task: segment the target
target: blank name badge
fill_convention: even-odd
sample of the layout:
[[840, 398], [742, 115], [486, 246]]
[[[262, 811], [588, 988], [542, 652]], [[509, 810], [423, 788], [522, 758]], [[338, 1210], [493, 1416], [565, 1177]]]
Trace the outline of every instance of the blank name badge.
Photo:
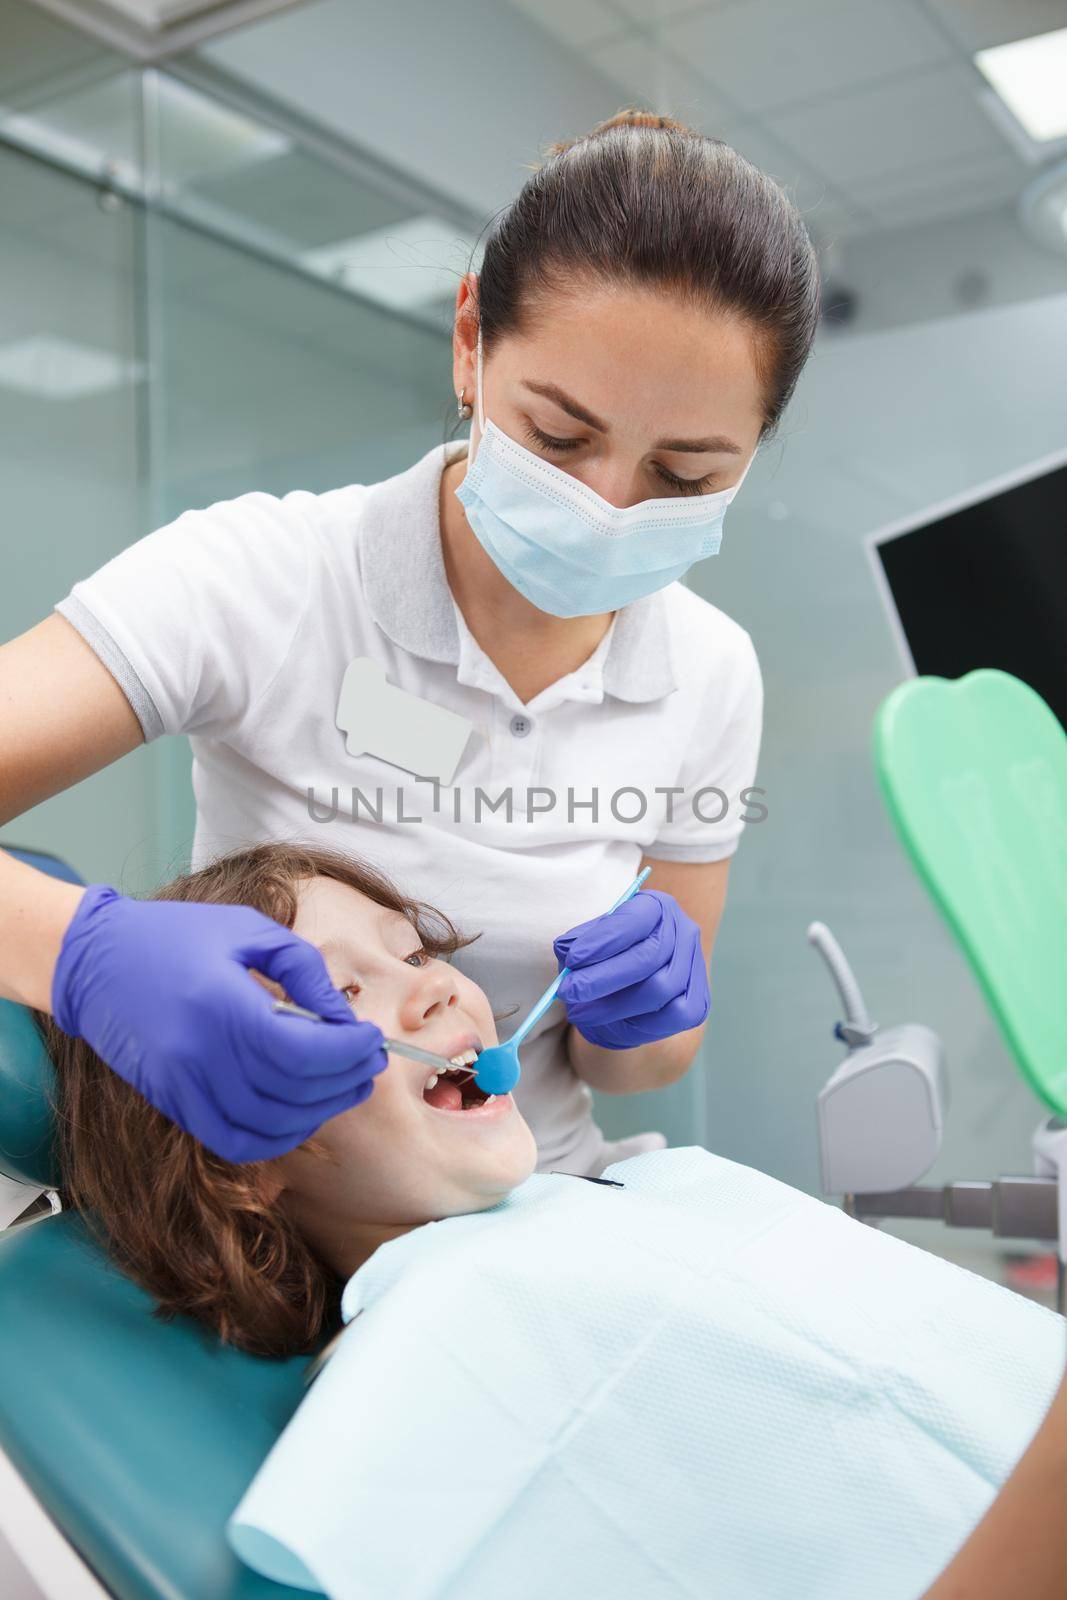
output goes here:
[[336, 713], [337, 726], [346, 734], [346, 750], [351, 757], [369, 755], [401, 768], [419, 777], [436, 778], [443, 786], [451, 784], [473, 725], [465, 718], [388, 683], [383, 667], [369, 658], [355, 658], [345, 670]]

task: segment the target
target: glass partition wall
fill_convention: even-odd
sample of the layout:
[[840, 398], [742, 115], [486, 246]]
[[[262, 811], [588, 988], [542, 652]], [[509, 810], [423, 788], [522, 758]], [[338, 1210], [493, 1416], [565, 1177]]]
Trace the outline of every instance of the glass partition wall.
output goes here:
[[[130, 82], [121, 77], [124, 62], [33, 7], [0, 0], [0, 280], [0, 473], [4, 534], [3, 580], [0, 584], [0, 637], [11, 638], [38, 623], [75, 581], [139, 535], [151, 514], [144, 423], [147, 370], [144, 340], [143, 213], [107, 172], [108, 151], [120, 157], [140, 144], [140, 107]], [[136, 885], [143, 881], [145, 850], [157, 851], [157, 826], [165, 798], [158, 750], [141, 750], [121, 765], [34, 809], [3, 829], [3, 842], [54, 850], [88, 876]], [[63, 115], [64, 102], [91, 104], [104, 85], [110, 85], [110, 127], [94, 172], [87, 172], [87, 145]]]
[[[6, 61], [0, 81], [0, 255], [5, 291], [0, 312], [0, 468], [8, 530], [6, 580], [0, 589], [0, 630], [7, 639], [40, 621], [72, 583], [148, 530], [191, 508], [254, 490], [319, 489], [387, 477], [443, 437], [451, 419], [450, 304], [474, 242], [472, 233], [409, 185], [378, 183], [301, 146], [290, 134], [166, 72], [135, 69], [31, 8], [0, 0], [0, 20], [23, 45], [21, 62]], [[3, 839], [57, 851], [88, 877], [146, 888], [187, 859], [194, 824], [187, 743], [167, 738], [5, 827]]]

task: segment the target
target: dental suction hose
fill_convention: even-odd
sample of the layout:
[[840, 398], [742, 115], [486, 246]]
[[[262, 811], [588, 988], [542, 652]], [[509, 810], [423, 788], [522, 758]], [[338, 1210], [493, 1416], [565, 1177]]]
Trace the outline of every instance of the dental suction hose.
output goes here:
[[844, 1020], [837, 1023], [834, 1029], [835, 1036], [852, 1048], [857, 1048], [870, 1042], [877, 1030], [877, 1025], [870, 1018], [858, 983], [845, 955], [833, 934], [823, 922], [814, 921], [807, 928], [807, 938], [824, 959], [836, 986], [844, 1012]]

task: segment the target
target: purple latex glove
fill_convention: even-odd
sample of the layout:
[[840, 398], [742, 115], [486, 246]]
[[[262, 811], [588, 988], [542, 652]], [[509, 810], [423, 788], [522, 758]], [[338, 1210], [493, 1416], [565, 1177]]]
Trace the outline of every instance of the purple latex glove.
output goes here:
[[697, 925], [667, 892], [642, 890], [615, 910], [577, 925], [553, 940], [558, 965], [574, 969], [562, 982], [559, 993], [570, 1021], [589, 1042], [612, 1049], [628, 1049], [696, 1027], [706, 1019], [710, 1008], [710, 988]]
[[[373, 1023], [357, 1021], [346, 998], [331, 982], [319, 950], [254, 909], [246, 907], [128, 899], [105, 885], [89, 886], [64, 935], [52, 984], [52, 1013], [61, 1029], [88, 1042], [105, 1063], [160, 1111], [220, 1157], [238, 1163], [267, 1159], [293, 1149], [331, 1118], [366, 1099], [387, 1060], [381, 1032]], [[277, 981], [294, 1001], [327, 1019], [324, 1025], [298, 1021], [272, 1011], [272, 995], [248, 973], [249, 966]]]

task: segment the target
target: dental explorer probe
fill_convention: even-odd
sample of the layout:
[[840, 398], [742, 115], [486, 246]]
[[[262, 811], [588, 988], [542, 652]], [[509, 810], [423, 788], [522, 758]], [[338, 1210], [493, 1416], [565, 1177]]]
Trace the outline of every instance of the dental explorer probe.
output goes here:
[[[439, 1055], [412, 1044], [384, 1037], [383, 1041], [387, 1051], [435, 1068], [441, 1073], [474, 1072], [473, 1066], [459, 1067], [453, 1062]], [[315, 1022], [320, 1022], [324, 1020], [320, 1015], [290, 1001], [274, 1000], [272, 1010], [280, 1014], [303, 1018]]]

